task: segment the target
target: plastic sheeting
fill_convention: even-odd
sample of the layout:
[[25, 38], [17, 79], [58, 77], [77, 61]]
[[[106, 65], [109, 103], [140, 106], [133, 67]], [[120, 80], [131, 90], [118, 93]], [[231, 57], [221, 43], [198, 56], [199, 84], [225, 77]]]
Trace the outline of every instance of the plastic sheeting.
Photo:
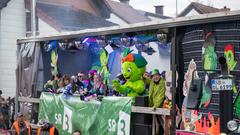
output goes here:
[[24, 96], [30, 96], [35, 97], [37, 93], [35, 93], [37, 92], [32, 90], [36, 89], [41, 89], [40, 80], [42, 80], [42, 78], [39, 78], [38, 75], [40, 74], [41, 70], [39, 70], [43, 65], [42, 66], [42, 61], [40, 51], [40, 45], [37, 43], [27, 43], [19, 46], [18, 45], [17, 60], [17, 68], [16, 72], [17, 82], [17, 91], [19, 95]]

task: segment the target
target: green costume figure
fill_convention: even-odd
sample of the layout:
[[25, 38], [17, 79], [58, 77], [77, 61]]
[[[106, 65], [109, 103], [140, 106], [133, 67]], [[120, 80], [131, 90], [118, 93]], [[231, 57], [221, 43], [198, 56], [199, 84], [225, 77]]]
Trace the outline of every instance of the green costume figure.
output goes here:
[[128, 95], [126, 96], [134, 97], [144, 94], [145, 90], [145, 85], [143, 79], [142, 81], [142, 77], [145, 72], [147, 62], [144, 57], [139, 54], [135, 54], [131, 53], [130, 49], [128, 48], [126, 49], [125, 49], [123, 54], [122, 63], [123, 75], [126, 80], [126, 82], [125, 84], [121, 86], [119, 82], [120, 81], [115, 80], [111, 81], [113, 82], [113, 86], [115, 87], [116, 91], [124, 94], [125, 93]]
[[[234, 48], [232, 44], [229, 44], [225, 46], [224, 55], [226, 59], [228, 67], [229, 70], [231, 71], [235, 69], [237, 64], [237, 61], [235, 59]], [[236, 93], [237, 93], [237, 87], [234, 81], [233, 84], [233, 92]]]
[[102, 49], [100, 52], [100, 58], [101, 68], [99, 69], [99, 73], [103, 78], [103, 82], [106, 86], [107, 85], [109, 84], [109, 80], [110, 74], [107, 67], [108, 60], [108, 56], [105, 50]]
[[[203, 46], [204, 49], [203, 54], [203, 62], [204, 70], [216, 70], [217, 66], [217, 56], [215, 50], [215, 40], [213, 35], [210, 31], [209, 33], [207, 33], [204, 45]], [[207, 71], [207, 73], [212, 73], [212, 71]]]
[[234, 70], [237, 64], [237, 61], [235, 60], [234, 49], [234, 48], [232, 44], [229, 44], [225, 46], [224, 55], [227, 61], [228, 67], [228, 68], [230, 71]]
[[203, 97], [202, 95], [200, 106], [207, 107], [209, 104], [211, 99], [212, 93], [210, 86], [209, 88], [210, 83], [209, 85], [211, 79], [210, 78], [212, 77], [212, 73], [214, 73], [217, 67], [217, 56], [215, 50], [215, 46], [216, 42], [214, 36], [212, 32], [208, 32], [206, 35], [205, 40], [203, 47], [203, 66], [205, 71], [206, 69], [205, 82], [203, 85], [203, 89], [202, 91]]

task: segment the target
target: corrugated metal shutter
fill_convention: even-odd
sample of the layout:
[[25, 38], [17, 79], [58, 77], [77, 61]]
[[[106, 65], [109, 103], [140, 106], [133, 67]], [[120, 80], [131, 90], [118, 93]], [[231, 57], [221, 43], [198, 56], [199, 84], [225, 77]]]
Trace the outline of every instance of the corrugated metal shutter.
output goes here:
[[[207, 31], [206, 32], [206, 27], [210, 27], [212, 32], [214, 33], [216, 40], [216, 45], [215, 47], [218, 58], [219, 57], [224, 55], [224, 49], [225, 45], [230, 43], [234, 45], [235, 55], [235, 57], [238, 61], [238, 65], [240, 62], [238, 59], [240, 58], [240, 46], [239, 48], [240, 40], [240, 21], [232, 21], [230, 22], [226, 22], [211, 24], [195, 25], [186, 27], [186, 31], [182, 42], [183, 54], [184, 68], [184, 72], [186, 73], [189, 63], [191, 59], [194, 59], [197, 65], [197, 69], [199, 74], [201, 78], [204, 78], [204, 73], [202, 63], [202, 48], [204, 41], [204, 36]], [[200, 111], [204, 114], [208, 113], [206, 112], [210, 112], [215, 116], [219, 116], [219, 96], [218, 92], [213, 92], [212, 98], [210, 104], [207, 108], [201, 108]], [[235, 76], [237, 84], [239, 84], [240, 82], [240, 71], [238, 66], [236, 70], [230, 73]], [[218, 68], [219, 70], [219, 66], [218, 64]]]

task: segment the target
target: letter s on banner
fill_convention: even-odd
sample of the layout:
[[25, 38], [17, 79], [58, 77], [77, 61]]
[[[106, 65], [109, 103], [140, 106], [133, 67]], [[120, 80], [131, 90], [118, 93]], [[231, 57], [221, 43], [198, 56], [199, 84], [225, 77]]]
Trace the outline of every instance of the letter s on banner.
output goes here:
[[117, 135], [130, 135], [130, 115], [122, 111], [120, 111], [119, 114], [118, 128]]
[[69, 108], [65, 107], [64, 106], [64, 110], [63, 125], [63, 130], [67, 130], [71, 135], [72, 132], [72, 112]]

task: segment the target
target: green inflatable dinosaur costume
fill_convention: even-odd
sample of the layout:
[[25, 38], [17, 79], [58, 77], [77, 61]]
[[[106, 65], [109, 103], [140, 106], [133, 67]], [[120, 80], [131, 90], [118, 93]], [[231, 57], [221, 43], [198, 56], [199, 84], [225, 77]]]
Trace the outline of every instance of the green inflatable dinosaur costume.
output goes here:
[[115, 86], [116, 91], [121, 93], [125, 93], [128, 95], [126, 96], [134, 97], [144, 94], [145, 90], [145, 85], [143, 79], [142, 81], [142, 77], [145, 72], [147, 62], [143, 56], [139, 54], [135, 54], [131, 53], [130, 49], [128, 48], [129, 49], [125, 49], [123, 54], [122, 63], [123, 75], [126, 80], [126, 82], [125, 84], [121, 86], [119, 82], [116, 80], [112, 80], [114, 88]]

